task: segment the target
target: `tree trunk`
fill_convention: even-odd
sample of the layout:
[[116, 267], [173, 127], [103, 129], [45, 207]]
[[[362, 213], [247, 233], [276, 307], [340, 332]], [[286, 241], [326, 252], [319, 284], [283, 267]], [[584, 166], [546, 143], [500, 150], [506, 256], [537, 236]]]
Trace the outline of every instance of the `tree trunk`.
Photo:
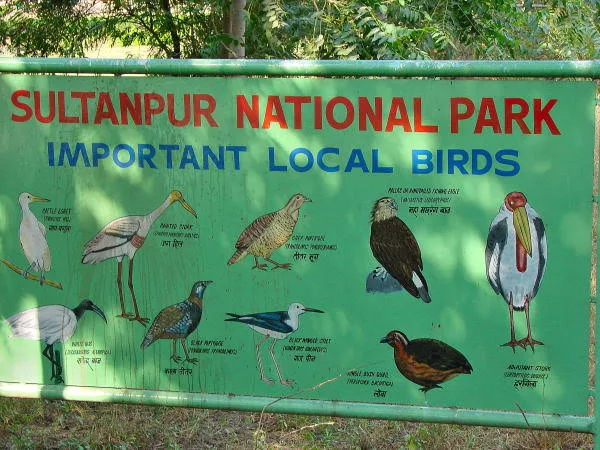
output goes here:
[[170, 6], [169, 0], [161, 0], [161, 6], [165, 14], [167, 24], [171, 35], [173, 46], [173, 50], [170, 57], [176, 59], [181, 59], [181, 40], [176, 26], [174, 22]]
[[246, 4], [246, 0], [231, 0], [230, 12], [231, 36], [234, 41], [231, 46], [229, 57], [235, 59], [245, 57], [245, 20], [244, 13]]

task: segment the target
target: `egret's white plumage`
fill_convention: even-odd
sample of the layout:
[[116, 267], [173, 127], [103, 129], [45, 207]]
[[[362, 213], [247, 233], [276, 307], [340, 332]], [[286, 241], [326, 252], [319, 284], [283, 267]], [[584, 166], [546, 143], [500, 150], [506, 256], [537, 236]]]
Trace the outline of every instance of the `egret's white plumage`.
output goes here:
[[[517, 345], [524, 347], [528, 345], [533, 349], [535, 344], [543, 344], [531, 337], [529, 310], [530, 304], [537, 293], [545, 271], [547, 259], [547, 244], [544, 224], [540, 217], [521, 192], [511, 192], [506, 197], [497, 215], [493, 220], [490, 226], [486, 248], [486, 266], [488, 281], [495, 292], [503, 297], [509, 308], [511, 332], [511, 340], [504, 345], [514, 348]], [[515, 340], [513, 317], [513, 310], [521, 311], [525, 309], [528, 332], [527, 337], [519, 341]]]
[[29, 264], [29, 268], [23, 272], [25, 277], [31, 270], [40, 272], [40, 283], [42, 284], [46, 274], [51, 268], [51, 257], [50, 250], [47, 243], [45, 226], [39, 221], [29, 208], [29, 204], [33, 202], [49, 202], [44, 198], [38, 197], [26, 192], [19, 194], [19, 201], [22, 211], [22, 218], [20, 226], [19, 235], [21, 246]]
[[[86, 244], [82, 258], [82, 264], [94, 264], [114, 257], [118, 263], [117, 283], [119, 291], [122, 312], [120, 316], [135, 320], [145, 325], [148, 319], [140, 316], [134, 291], [132, 278], [133, 260], [137, 250], [142, 246], [152, 225], [161, 214], [174, 202], [178, 202], [188, 211], [197, 218], [197, 215], [193, 208], [185, 201], [180, 191], [173, 190], [160, 206], [146, 215], [135, 215], [118, 218], [110, 222], [94, 237]], [[129, 279], [128, 283], [132, 297], [135, 313], [134, 317], [126, 313], [123, 300], [121, 276], [122, 272], [122, 260], [126, 255], [129, 260]]]

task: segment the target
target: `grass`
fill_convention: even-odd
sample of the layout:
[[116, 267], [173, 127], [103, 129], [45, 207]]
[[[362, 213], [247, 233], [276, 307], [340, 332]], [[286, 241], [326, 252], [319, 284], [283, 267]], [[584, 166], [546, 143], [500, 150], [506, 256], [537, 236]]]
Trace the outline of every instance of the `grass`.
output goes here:
[[342, 448], [381, 449], [593, 449], [593, 436], [580, 433], [506, 429], [487, 427], [440, 424], [421, 424], [412, 422], [275, 414], [264, 414], [261, 422], [259, 413], [250, 413], [199, 409], [30, 399], [0, 398], [0, 448], [14, 449], [47, 448], [96, 448], [133, 449], [141, 448], [198, 449], [218, 448], [237, 449], [287, 449], [294, 448], [311, 449]]

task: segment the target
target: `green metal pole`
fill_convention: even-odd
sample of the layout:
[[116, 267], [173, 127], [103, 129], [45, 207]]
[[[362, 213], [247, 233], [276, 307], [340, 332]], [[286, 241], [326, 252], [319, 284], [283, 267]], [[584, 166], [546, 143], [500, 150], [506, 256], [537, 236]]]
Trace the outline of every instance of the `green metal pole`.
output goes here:
[[410, 421], [448, 423], [541, 429], [592, 433], [594, 424], [594, 417], [531, 413], [519, 413], [500, 411], [486, 411], [455, 408], [355, 403], [315, 400], [308, 401], [300, 399], [287, 398], [279, 400], [273, 398], [179, 392], [148, 391], [135, 389], [93, 388], [70, 386], [44, 386], [16, 383], [0, 383], [0, 396], [104, 402], [125, 403], [136, 403], [148, 405], [179, 406], [230, 410], [259, 411], [313, 415], [325, 415], [349, 417], [363, 417], [377, 419], [398, 419]]
[[0, 58], [0, 72], [17, 73], [64, 73], [87, 74], [138, 74], [171, 75], [260, 75], [283, 76], [363, 76], [406, 77], [522, 77], [583, 78], [600, 79], [600, 60], [576, 61], [440, 61], [428, 60], [422, 61], [408, 60], [364, 61], [302, 60], [220, 60], [208, 59], [186, 60], [146, 59], [79, 59], [57, 58]]

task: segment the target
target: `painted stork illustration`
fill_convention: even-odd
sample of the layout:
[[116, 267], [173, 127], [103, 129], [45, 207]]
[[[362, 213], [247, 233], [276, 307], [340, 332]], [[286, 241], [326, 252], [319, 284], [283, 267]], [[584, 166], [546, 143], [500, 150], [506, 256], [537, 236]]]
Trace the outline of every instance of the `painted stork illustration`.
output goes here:
[[[537, 293], [544, 274], [547, 260], [547, 246], [545, 228], [542, 220], [528, 202], [524, 194], [520, 192], [511, 192], [506, 196], [497, 216], [493, 220], [490, 226], [485, 253], [486, 257], [486, 267], [488, 281], [496, 293], [502, 295], [508, 306], [510, 318], [511, 339], [502, 346], [509, 346], [514, 350], [517, 345], [526, 349], [529, 345], [534, 351], [534, 345], [544, 345], [532, 337], [529, 310], [531, 302]], [[527, 326], [527, 336], [520, 340], [515, 340], [513, 313], [515, 311], [525, 311]]]
[[[101, 230], [86, 244], [82, 258], [82, 264], [94, 264], [114, 257], [118, 262], [117, 275], [117, 282], [119, 293], [121, 309], [121, 314], [116, 317], [127, 318], [132, 321], [139, 321], [144, 327], [149, 318], [141, 317], [139, 312], [133, 285], [133, 263], [136, 252], [143, 245], [152, 225], [170, 205], [176, 202], [180, 203], [188, 212], [197, 217], [195, 210], [185, 201], [181, 192], [174, 189], [156, 209], [145, 215], [134, 215], [118, 218], [110, 222]], [[129, 259], [128, 284], [131, 294], [135, 313], [134, 317], [125, 311], [122, 282], [122, 260], [126, 255]]]

